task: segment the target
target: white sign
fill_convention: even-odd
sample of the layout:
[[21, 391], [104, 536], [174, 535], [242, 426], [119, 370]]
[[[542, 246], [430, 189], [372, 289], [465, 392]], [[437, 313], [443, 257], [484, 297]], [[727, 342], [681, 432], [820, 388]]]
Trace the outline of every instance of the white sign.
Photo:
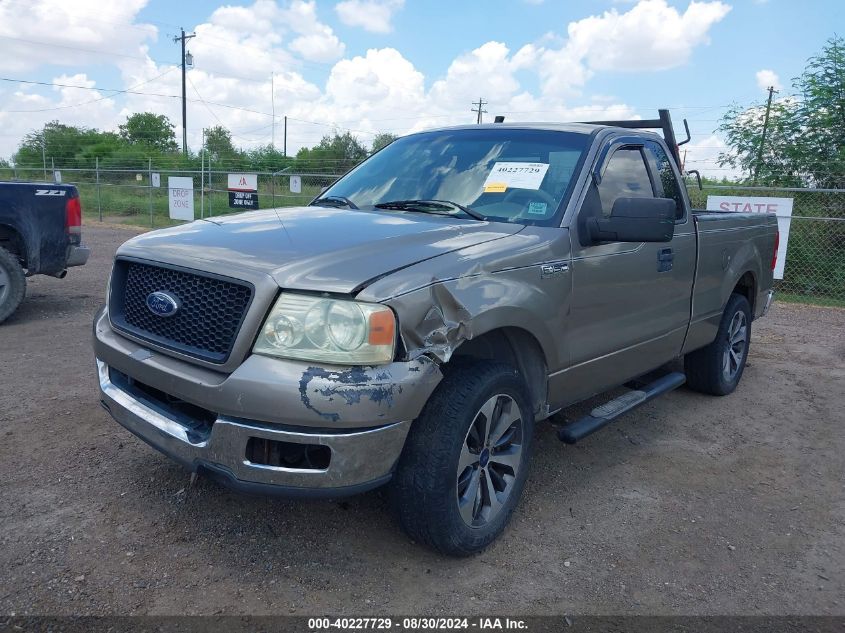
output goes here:
[[168, 177], [169, 213], [171, 219], [193, 221], [194, 219], [194, 203], [193, 178], [189, 177]]
[[541, 163], [515, 162], [496, 162], [483, 185], [484, 192], [502, 193], [511, 188], [531, 189], [535, 190], [539, 189], [549, 167], [549, 164]]
[[54, 173], [54, 182], [57, 184], [61, 184], [62, 180], [61, 173], [59, 170], [55, 170]]
[[783, 279], [787, 248], [793, 205], [793, 198], [765, 197], [719, 196], [708, 196], [707, 203], [707, 210], [725, 211], [745, 213], [776, 213], [779, 232], [779, 243], [776, 266], [774, 272], [774, 279]]
[[301, 176], [291, 176], [289, 185], [291, 193], [297, 193], [297, 194], [301, 193]]
[[228, 191], [248, 191], [252, 192], [257, 191], [257, 174], [228, 174]]
[[151, 177], [151, 181], [152, 187], [160, 188], [160, 174], [158, 173], [152, 173]]
[[137, 174], [136, 175], [136, 181], [141, 182], [143, 179], [143, 175], [139, 173]]

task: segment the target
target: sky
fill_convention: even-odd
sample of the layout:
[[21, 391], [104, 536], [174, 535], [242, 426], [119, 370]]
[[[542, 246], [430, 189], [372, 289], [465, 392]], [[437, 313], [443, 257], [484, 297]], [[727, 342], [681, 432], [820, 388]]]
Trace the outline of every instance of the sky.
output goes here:
[[484, 99], [487, 120], [500, 113], [510, 121], [569, 121], [654, 117], [658, 107], [670, 107], [680, 138], [683, 118], [688, 118], [693, 140], [687, 147], [687, 166], [712, 176], [732, 175], [714, 162], [725, 143], [714, 130], [729, 104], [751, 105], [765, 100], [767, 86], [775, 86], [779, 98], [792, 94], [792, 79], [845, 21], [845, 3], [840, 0], [483, 0], [339, 0], [261, 0], [229, 4], [205, 1], [125, 0], [0, 0], [0, 157], [12, 157], [23, 135], [51, 120], [112, 131], [132, 112], [151, 111], [168, 115], [181, 138], [180, 48], [173, 40], [181, 27], [196, 36], [187, 43], [195, 63], [188, 73], [188, 144], [196, 151], [202, 144], [202, 129], [221, 124], [231, 130], [236, 146], [283, 145], [283, 116], [288, 116], [287, 152], [316, 144], [325, 133], [350, 130], [367, 146], [378, 132], [401, 134], [434, 127], [474, 122], [473, 101]]

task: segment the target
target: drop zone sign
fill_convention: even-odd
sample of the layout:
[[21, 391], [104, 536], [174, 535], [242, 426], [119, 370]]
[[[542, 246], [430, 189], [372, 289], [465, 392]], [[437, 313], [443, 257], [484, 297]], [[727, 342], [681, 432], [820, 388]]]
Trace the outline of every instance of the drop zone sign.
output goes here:
[[194, 201], [193, 178], [189, 177], [168, 177], [169, 214], [171, 219], [193, 221], [194, 219]]
[[783, 279], [787, 248], [793, 205], [793, 198], [764, 197], [717, 196], [708, 196], [706, 210], [725, 211], [743, 213], [773, 213], [777, 215], [779, 234], [779, 245], [776, 266], [774, 272], [774, 279]]

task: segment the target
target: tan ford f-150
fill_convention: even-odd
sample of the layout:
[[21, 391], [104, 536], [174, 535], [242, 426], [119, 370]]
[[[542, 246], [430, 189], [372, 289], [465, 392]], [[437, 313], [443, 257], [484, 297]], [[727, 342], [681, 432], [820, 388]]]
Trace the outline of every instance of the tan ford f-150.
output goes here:
[[[557, 431], [561, 440], [574, 443], [638, 405], [683, 384], [709, 395], [731, 394], [743, 375], [754, 319], [764, 316], [771, 302], [778, 225], [773, 215], [691, 211], [667, 112], [658, 120], [628, 124], [489, 124], [425, 131], [400, 138], [349, 172], [306, 207], [273, 209], [207, 219], [134, 237], [117, 250], [106, 306], [94, 319], [94, 344], [103, 407], [125, 428], [192, 471], [206, 474], [242, 491], [297, 496], [342, 496], [386, 485], [402, 526], [416, 539], [450, 555], [466, 555], [483, 549], [503, 531], [523, 492], [533, 447], [535, 425], [567, 406], [625, 384], [628, 391]], [[684, 371], [656, 371], [683, 357]], [[663, 136], [641, 129], [660, 125]]]

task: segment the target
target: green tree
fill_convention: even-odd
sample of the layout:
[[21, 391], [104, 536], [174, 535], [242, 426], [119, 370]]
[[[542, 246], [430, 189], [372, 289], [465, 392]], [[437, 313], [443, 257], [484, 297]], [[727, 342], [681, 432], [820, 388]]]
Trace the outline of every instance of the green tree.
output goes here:
[[268, 145], [260, 146], [246, 152], [245, 161], [251, 168], [257, 171], [263, 171], [276, 172], [292, 165], [295, 160], [291, 157], [286, 157], [281, 151], [269, 144]]
[[224, 127], [219, 125], [205, 130], [205, 149], [213, 160], [218, 160], [236, 157], [238, 153], [233, 144], [231, 133]]
[[306, 148], [300, 149], [296, 157], [296, 169], [306, 172], [311, 171], [322, 173], [342, 173], [349, 170], [363, 160], [368, 155], [368, 151], [355, 136], [348, 132], [341, 134], [336, 132], [332, 135], [327, 135], [322, 138], [319, 144], [310, 149]]
[[170, 152], [178, 150], [174, 130], [174, 126], [165, 115], [159, 115], [149, 112], [130, 114], [125, 123], [118, 126], [120, 136], [126, 143], [165, 152]]
[[387, 132], [382, 132], [375, 136], [372, 142], [371, 151], [375, 152], [379, 150], [388, 145], [398, 138], [398, 136], [394, 134]]
[[25, 166], [41, 166], [45, 161], [48, 167], [53, 163], [57, 167], [63, 167], [67, 168], [88, 166], [85, 152], [102, 139], [103, 133], [93, 129], [66, 125], [55, 120], [44, 125], [42, 129], [29, 132], [24, 137], [15, 155], [15, 163]]
[[719, 165], [739, 168], [749, 175], [757, 173], [758, 182], [773, 185], [808, 185], [833, 188], [845, 186], [845, 40], [837, 35], [826, 42], [819, 55], [809, 59], [803, 73], [793, 80], [793, 89], [798, 96], [775, 99], [772, 104], [765, 143], [760, 154], [766, 104], [756, 104], [749, 109], [733, 105], [724, 116], [718, 129], [723, 133], [730, 150], [719, 155]]

